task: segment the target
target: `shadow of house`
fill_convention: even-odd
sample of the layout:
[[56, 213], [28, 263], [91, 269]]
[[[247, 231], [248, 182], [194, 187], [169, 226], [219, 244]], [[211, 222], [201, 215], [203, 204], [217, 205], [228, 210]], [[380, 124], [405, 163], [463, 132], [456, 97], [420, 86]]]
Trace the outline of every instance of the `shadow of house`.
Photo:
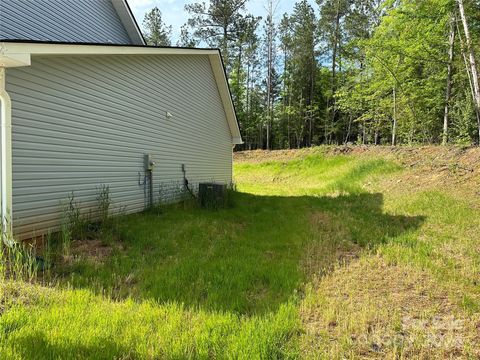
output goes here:
[[179, 302], [189, 306], [246, 314], [260, 313], [273, 310], [292, 296], [312, 274], [322, 275], [340, 261], [345, 254], [357, 254], [364, 249], [371, 249], [418, 228], [424, 222], [424, 217], [391, 215], [383, 213], [383, 195], [366, 193], [328, 197], [301, 196], [297, 197], [271, 196], [259, 196], [238, 192], [234, 196], [234, 207], [217, 211], [210, 211], [198, 209], [187, 210], [174, 206], [168, 208], [163, 215], [139, 214], [126, 217], [121, 235], [125, 250], [112, 256], [107, 262], [93, 267], [85, 262], [65, 270], [71, 285], [109, 294], [114, 298], [133, 296], [140, 299], [153, 299], [160, 302]]
[[[126, 359], [133, 359], [140, 358], [136, 351], [120, 345], [113, 340], [105, 337], [96, 337], [93, 344], [84, 344], [81, 339], [73, 341], [62, 336], [54, 342], [50, 339], [41, 331], [37, 331], [34, 335], [20, 336], [15, 340], [15, 344], [13, 349], [13, 353], [20, 358], [31, 359], [46, 359], [42, 356], [49, 354], [48, 359], [113, 359], [119, 357]], [[39, 351], [44, 355], [39, 355]]]

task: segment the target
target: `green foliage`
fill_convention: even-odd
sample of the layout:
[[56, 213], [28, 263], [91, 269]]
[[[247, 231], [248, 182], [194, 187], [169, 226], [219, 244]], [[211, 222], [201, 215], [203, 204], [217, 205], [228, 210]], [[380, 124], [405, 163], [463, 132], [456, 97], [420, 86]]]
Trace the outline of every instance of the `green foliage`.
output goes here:
[[[380, 24], [375, 30], [372, 37], [359, 43], [365, 54], [364, 69], [360, 69], [356, 76], [351, 78], [339, 95], [341, 108], [352, 115], [354, 120], [371, 129], [388, 144], [392, 126], [393, 111], [397, 112], [398, 125], [397, 134], [401, 142], [407, 143], [420, 142], [438, 142], [441, 134], [442, 112], [444, 105], [444, 95], [447, 47], [445, 34], [450, 17], [450, 9], [446, 1], [440, 0], [419, 1], [404, 1], [399, 5], [388, 9]], [[392, 92], [396, 90], [396, 100]]]
[[96, 200], [96, 204], [82, 210], [82, 204], [77, 201], [73, 192], [69, 194], [68, 199], [62, 206], [62, 220], [58, 237], [62, 251], [63, 256], [68, 259], [71, 255], [71, 244], [73, 240], [100, 239], [106, 244], [111, 243], [114, 238], [118, 236], [118, 228], [124, 214], [124, 206], [117, 209], [112, 209], [113, 203], [109, 186], [103, 184], [97, 187]]
[[[194, 3], [185, 6], [191, 17], [182, 29], [183, 43], [206, 44], [221, 48], [227, 71], [241, 131], [245, 142], [242, 149], [303, 147], [321, 144], [338, 144], [352, 142], [367, 144], [390, 144], [395, 130], [395, 142], [399, 144], [440, 143], [443, 138], [444, 108], [448, 105], [447, 137], [451, 143], [472, 144], [478, 140], [477, 116], [472, 108], [472, 83], [464, 31], [459, 19], [456, 0], [317, 0], [318, 9], [305, 0], [296, 1], [291, 14], [267, 14], [262, 28], [260, 19], [245, 12], [245, 2], [231, 0], [226, 2]], [[473, 50], [478, 58], [480, 31], [478, 14], [479, 2], [467, 0], [465, 4], [472, 35]], [[452, 18], [456, 17], [452, 67], [451, 96], [446, 105], [447, 67], [449, 60], [449, 37]], [[270, 43], [274, 53], [269, 54]]]
[[197, 39], [206, 43], [210, 46], [221, 49], [225, 64], [228, 74], [232, 71], [234, 57], [230, 50], [242, 33], [242, 25], [244, 20], [243, 13], [245, 10], [245, 0], [225, 0], [221, 1], [211, 0], [207, 3], [191, 3], [185, 5], [185, 10], [191, 15], [183, 31], [188, 31], [187, 28], [193, 29], [192, 37]]
[[[359, 226], [365, 226], [365, 232], [355, 234], [355, 242], [373, 245], [367, 231], [377, 231], [376, 241], [383, 241], [382, 231], [389, 229], [392, 234], [402, 230], [395, 223], [389, 224], [390, 217], [380, 214], [379, 196], [362, 195], [362, 183], [368, 177], [391, 173], [398, 169], [393, 164], [378, 160], [351, 162], [345, 157], [326, 158], [320, 154], [284, 164], [278, 162], [256, 165], [239, 165], [234, 169], [239, 181], [238, 188], [241, 192], [230, 190], [227, 201], [234, 206], [208, 211], [197, 206], [187, 208], [183, 203], [164, 205], [160, 214], [150, 212], [122, 217], [119, 234], [127, 253], [115, 250], [112, 257], [99, 267], [86, 261], [73, 264], [71, 270], [65, 269], [69, 276], [65, 279], [70, 286], [91, 288], [97, 292], [121, 299], [131, 296], [138, 298], [151, 298], [161, 302], [178, 301], [190, 306], [206, 308], [217, 311], [231, 311], [242, 314], [264, 313], [275, 310], [280, 304], [290, 299], [294, 291], [306, 277], [298, 263], [302, 261], [305, 246], [318, 242], [327, 248], [326, 253], [332, 254], [331, 250], [342, 243], [341, 238], [333, 235], [326, 240], [324, 231], [316, 234], [310, 223], [311, 212], [333, 211], [337, 215], [336, 209], [342, 209], [343, 215]], [[322, 268], [329, 268], [335, 257], [325, 255], [315, 261]], [[372, 209], [362, 213], [356, 213], [361, 208]], [[330, 198], [328, 194], [337, 194], [342, 196]], [[350, 203], [348, 210], [343, 207]]]
[[40, 270], [41, 270], [43, 274], [45, 279], [51, 279], [51, 270], [54, 264], [54, 257], [55, 255], [54, 250], [53, 237], [51, 232], [49, 231], [46, 235], [42, 237], [43, 250], [42, 253], [42, 262]]
[[475, 118], [475, 111], [473, 102], [467, 89], [457, 94], [458, 98], [453, 107], [452, 112], [452, 117], [453, 121], [451, 131], [451, 138], [457, 145], [471, 145], [472, 139], [475, 138], [476, 127], [474, 122], [472, 122], [472, 118]]
[[172, 26], [167, 26], [163, 21], [161, 12], [158, 7], [155, 7], [146, 13], [143, 21], [143, 25], [145, 32], [145, 39], [148, 45], [161, 46], [169, 46], [172, 44], [170, 39], [172, 31]]

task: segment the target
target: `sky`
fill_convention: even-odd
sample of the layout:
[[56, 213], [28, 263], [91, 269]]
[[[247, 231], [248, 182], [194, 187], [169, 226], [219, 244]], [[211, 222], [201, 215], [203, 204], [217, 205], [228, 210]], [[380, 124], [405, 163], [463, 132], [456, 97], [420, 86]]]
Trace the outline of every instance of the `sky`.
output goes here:
[[[179, 37], [180, 33], [180, 27], [188, 20], [188, 15], [184, 9], [184, 5], [188, 3], [195, 2], [194, 0], [127, 0], [139, 25], [142, 26], [143, 19], [146, 12], [156, 6], [161, 10], [163, 19], [167, 25], [172, 25], [173, 29], [172, 38], [174, 44]], [[266, 12], [265, 8], [266, 4], [266, 0], [249, 0], [246, 7], [248, 12], [256, 16], [260, 16], [265, 17]], [[291, 13], [295, 4], [295, 0], [279, 0], [276, 12], [275, 13], [278, 21], [285, 12]], [[208, 2], [208, 0], [200, 0], [203, 1]], [[314, 4], [313, 0], [309, 2]]]

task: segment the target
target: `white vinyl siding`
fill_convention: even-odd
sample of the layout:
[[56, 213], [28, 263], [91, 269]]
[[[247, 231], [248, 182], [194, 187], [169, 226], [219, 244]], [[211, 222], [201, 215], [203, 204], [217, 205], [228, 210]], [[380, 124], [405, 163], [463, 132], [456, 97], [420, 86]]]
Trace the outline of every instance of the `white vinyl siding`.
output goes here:
[[110, 0], [0, 0], [0, 39], [33, 40], [42, 41], [100, 43], [131, 44], [132, 42]]
[[[97, 188], [102, 184], [109, 184], [115, 207], [125, 206], [128, 212], [143, 210], [146, 201], [144, 187], [139, 185], [139, 172], [142, 181], [144, 172], [144, 154], [151, 153], [157, 165], [154, 170], [154, 192], [157, 197], [161, 190], [182, 183], [181, 164], [185, 164], [188, 178], [193, 186], [202, 181], [230, 182], [232, 171], [232, 143], [231, 136], [208, 56], [204, 55], [133, 55], [127, 56], [32, 57], [32, 67], [7, 69], [7, 89], [12, 99], [13, 195], [13, 222], [16, 233], [22, 237], [38, 234], [58, 224], [60, 217], [60, 205], [72, 190], [83, 206], [94, 205]], [[165, 112], [170, 112], [172, 116], [169, 120]]]

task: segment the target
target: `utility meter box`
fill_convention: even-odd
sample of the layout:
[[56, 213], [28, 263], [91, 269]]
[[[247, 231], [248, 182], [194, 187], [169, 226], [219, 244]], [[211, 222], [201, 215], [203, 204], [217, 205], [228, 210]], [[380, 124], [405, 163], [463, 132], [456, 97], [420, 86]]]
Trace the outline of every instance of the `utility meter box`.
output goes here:
[[153, 159], [151, 154], [146, 154], [144, 155], [145, 169], [147, 171], [152, 171], [155, 165], [155, 161]]

